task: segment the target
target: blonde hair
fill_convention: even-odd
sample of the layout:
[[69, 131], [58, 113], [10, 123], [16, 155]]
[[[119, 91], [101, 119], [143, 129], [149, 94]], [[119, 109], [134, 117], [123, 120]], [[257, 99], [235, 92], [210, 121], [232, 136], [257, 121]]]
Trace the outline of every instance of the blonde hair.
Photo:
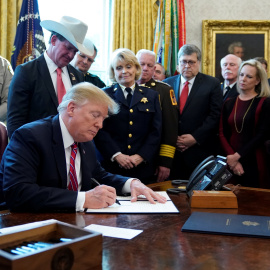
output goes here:
[[115, 50], [112, 55], [108, 73], [109, 73], [109, 77], [111, 81], [116, 82], [114, 69], [117, 65], [120, 62], [124, 62], [128, 64], [130, 64], [136, 67], [135, 81], [136, 81], [140, 78], [141, 72], [141, 67], [135, 55], [131, 50], [124, 48], [120, 48], [116, 50]]
[[69, 103], [73, 102], [78, 105], [83, 105], [87, 103], [88, 101], [95, 102], [108, 106], [108, 111], [110, 115], [118, 113], [119, 109], [119, 105], [112, 99], [102, 90], [91, 83], [86, 82], [82, 82], [82, 83], [77, 84], [67, 91], [58, 107], [58, 112], [60, 113], [65, 110], [66, 110]]
[[248, 60], [243, 62], [242, 63], [238, 71], [238, 77], [237, 88], [238, 92], [240, 92], [239, 81], [239, 76], [243, 67], [246, 65], [248, 65], [256, 68], [256, 76], [258, 80], [260, 80], [259, 84], [255, 86], [255, 90], [259, 97], [269, 97], [270, 95], [270, 90], [266, 72], [262, 65], [259, 61], [252, 59]]

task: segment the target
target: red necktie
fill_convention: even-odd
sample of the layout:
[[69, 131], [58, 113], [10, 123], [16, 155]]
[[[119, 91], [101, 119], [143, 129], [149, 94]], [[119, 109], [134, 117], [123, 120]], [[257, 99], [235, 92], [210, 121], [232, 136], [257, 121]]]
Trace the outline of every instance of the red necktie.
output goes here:
[[188, 97], [189, 89], [188, 85], [189, 83], [190, 82], [186, 81], [183, 88], [181, 93], [179, 102], [180, 106], [180, 114], [182, 114], [183, 109], [185, 105], [186, 101]]
[[57, 93], [59, 105], [62, 101], [62, 99], [66, 92], [66, 90], [62, 80], [62, 69], [58, 67], [56, 70], [57, 72]]
[[68, 187], [69, 190], [72, 190], [77, 191], [78, 189], [78, 185], [76, 173], [75, 166], [75, 160], [77, 152], [77, 145], [78, 144], [74, 143], [71, 145], [71, 149], [70, 166], [70, 172], [69, 170], [70, 181]]

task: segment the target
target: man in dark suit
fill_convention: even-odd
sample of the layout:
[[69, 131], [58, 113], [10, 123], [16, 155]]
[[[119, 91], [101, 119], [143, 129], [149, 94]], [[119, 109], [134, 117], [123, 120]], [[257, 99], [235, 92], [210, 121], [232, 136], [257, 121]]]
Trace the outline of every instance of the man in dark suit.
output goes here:
[[223, 96], [223, 101], [227, 100], [226, 99], [238, 96], [237, 87], [237, 79], [238, 71], [242, 61], [238, 56], [231, 54], [229, 54], [222, 58], [220, 62], [221, 68], [222, 76], [224, 79], [224, 83], [221, 84], [221, 88]]
[[[3, 156], [0, 171], [0, 181], [5, 201], [10, 209], [16, 211], [81, 211], [85, 208], [103, 208], [114, 204], [116, 199], [116, 192], [119, 194], [131, 192], [132, 201], [136, 201], [137, 195], [144, 194], [154, 204], [153, 197], [164, 203], [165, 198], [155, 193], [144, 185], [137, 179], [129, 179], [125, 177], [108, 173], [102, 168], [96, 159], [94, 147], [91, 141], [102, 126], [104, 119], [117, 111], [118, 105], [100, 89], [89, 83], [82, 83], [74, 86], [67, 92], [58, 108], [59, 115], [53, 116], [27, 124], [15, 131]], [[102, 184], [94, 188], [91, 178], [95, 178]]]
[[179, 63], [179, 68], [180, 74], [163, 80], [172, 86], [175, 92], [176, 99], [179, 101], [180, 112], [178, 126], [178, 135], [176, 147], [176, 152], [170, 177], [172, 179], [187, 179], [195, 167], [204, 159], [209, 155], [213, 154], [216, 146], [218, 126], [222, 103], [222, 96], [218, 79], [212, 77], [199, 72], [201, 57], [201, 52], [195, 45], [187, 44], [180, 48], [178, 55]]
[[[8, 103], [7, 122], [8, 136], [10, 137], [16, 129], [25, 124], [48, 116], [57, 114], [57, 107], [66, 90], [76, 83], [84, 81], [83, 74], [78, 71], [72, 66], [68, 64], [73, 58], [78, 49], [90, 55], [94, 54], [94, 49], [90, 50], [86, 49], [82, 44], [88, 28], [86, 24], [72, 17], [65, 16], [58, 22], [47, 20], [41, 22], [41, 26], [52, 32], [50, 39], [50, 44], [48, 50], [38, 58], [30, 62], [21, 65], [16, 68], [14, 76], [9, 88]], [[59, 82], [57, 72], [60, 71], [60, 82], [65, 86], [59, 86]]]
[[162, 124], [161, 143], [159, 149], [158, 163], [157, 170], [157, 181], [160, 182], [165, 180], [169, 177], [172, 164], [175, 153], [177, 136], [177, 131], [178, 115], [177, 104], [174, 93], [173, 89], [167, 84], [163, 82], [157, 81], [152, 78], [154, 74], [155, 70], [155, 54], [153, 51], [142, 49], [137, 52], [136, 56], [141, 67], [142, 71], [140, 78], [137, 82], [139, 84], [150, 88], [154, 90], [158, 93], [161, 107], [162, 111]]

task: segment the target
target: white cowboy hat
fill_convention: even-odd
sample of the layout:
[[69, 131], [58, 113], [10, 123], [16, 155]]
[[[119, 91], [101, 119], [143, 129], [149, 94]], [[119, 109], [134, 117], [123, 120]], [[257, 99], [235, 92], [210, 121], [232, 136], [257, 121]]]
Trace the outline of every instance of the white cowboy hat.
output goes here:
[[[92, 48], [94, 49], [94, 45], [91, 40], [87, 37], [84, 39], [83, 46], [90, 51]], [[88, 56], [93, 56], [94, 54], [94, 50], [93, 52], [91, 55]]]
[[40, 23], [41, 26], [47, 30], [52, 32], [52, 31], [57, 33], [61, 35], [77, 48], [80, 51], [85, 54], [89, 55], [93, 55], [94, 53], [94, 47], [91, 48], [91, 46], [87, 48], [83, 45], [83, 43], [88, 27], [86, 24], [79, 20], [75, 18], [68, 16], [63, 16], [60, 20], [60, 22], [58, 22], [50, 20], [45, 20]]

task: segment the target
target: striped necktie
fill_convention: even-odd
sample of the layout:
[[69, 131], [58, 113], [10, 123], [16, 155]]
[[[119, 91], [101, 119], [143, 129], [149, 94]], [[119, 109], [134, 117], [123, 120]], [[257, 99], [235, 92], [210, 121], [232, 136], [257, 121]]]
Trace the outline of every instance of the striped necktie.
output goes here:
[[70, 175], [70, 181], [68, 187], [69, 190], [77, 191], [78, 189], [78, 183], [76, 173], [75, 165], [75, 161], [77, 153], [77, 143], [74, 142], [71, 146], [70, 166], [69, 177]]

